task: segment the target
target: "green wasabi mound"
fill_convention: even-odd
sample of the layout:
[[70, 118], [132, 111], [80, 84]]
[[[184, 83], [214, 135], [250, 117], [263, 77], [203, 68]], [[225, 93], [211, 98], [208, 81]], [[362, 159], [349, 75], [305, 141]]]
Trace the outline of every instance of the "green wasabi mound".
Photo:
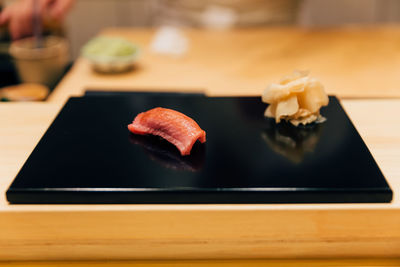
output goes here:
[[84, 46], [82, 51], [83, 55], [87, 57], [94, 58], [98, 57], [100, 58], [125, 57], [134, 55], [137, 51], [137, 47], [133, 44], [126, 40], [118, 38], [104, 37], [98, 37], [91, 40]]

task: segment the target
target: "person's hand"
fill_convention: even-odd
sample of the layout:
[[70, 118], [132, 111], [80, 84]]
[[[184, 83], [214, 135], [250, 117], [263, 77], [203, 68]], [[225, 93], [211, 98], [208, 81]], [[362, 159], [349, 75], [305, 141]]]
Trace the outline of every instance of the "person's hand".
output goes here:
[[[9, 29], [12, 39], [18, 39], [32, 34], [33, 30], [34, 3], [36, 1], [34, 0], [17, 0], [16, 2], [7, 7], [1, 12], [0, 17], [0, 25], [8, 24]], [[38, 12], [42, 19], [45, 15], [50, 17], [58, 21], [62, 21], [70, 8], [74, 2], [74, 0], [38, 0]]]

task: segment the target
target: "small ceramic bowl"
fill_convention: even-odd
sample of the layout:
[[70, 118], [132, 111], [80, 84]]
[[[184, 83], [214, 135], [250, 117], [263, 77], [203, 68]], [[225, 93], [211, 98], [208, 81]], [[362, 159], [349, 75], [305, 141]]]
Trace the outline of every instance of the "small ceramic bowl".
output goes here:
[[36, 40], [33, 38], [27, 38], [12, 42], [9, 51], [12, 57], [18, 72], [19, 77], [21, 82], [26, 83], [33, 83], [44, 84], [50, 88], [54, 87], [57, 82], [63, 74], [70, 60], [69, 53], [69, 47], [67, 39], [56, 36], [45, 36], [43, 40], [41, 48], [36, 46]]
[[89, 41], [82, 49], [82, 55], [90, 61], [92, 66], [94, 70], [103, 73], [115, 73], [124, 72], [130, 70], [133, 66], [137, 59], [139, 54], [139, 50], [138, 46], [126, 40], [121, 38], [107, 37], [98, 37]]

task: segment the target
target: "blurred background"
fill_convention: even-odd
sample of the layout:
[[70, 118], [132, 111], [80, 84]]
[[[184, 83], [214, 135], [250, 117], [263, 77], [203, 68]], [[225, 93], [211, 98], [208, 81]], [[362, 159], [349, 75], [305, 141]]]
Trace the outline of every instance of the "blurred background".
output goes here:
[[[79, 55], [81, 46], [102, 29], [109, 27], [139, 27], [156, 26], [164, 23], [169, 24], [178, 24], [199, 27], [201, 23], [196, 23], [196, 13], [202, 12], [210, 6], [231, 6], [240, 7], [248, 12], [246, 16], [251, 17], [238, 26], [254, 26], [264, 24], [286, 24], [291, 23], [303, 26], [315, 27], [324, 26], [332, 26], [348, 24], [400, 23], [400, 1], [396, 0], [330, 0], [326, 1], [314, 0], [280, 0], [276, 1], [254, 0], [218, 0], [214, 1], [176, 0], [76, 0], [64, 22], [64, 31], [71, 44], [71, 53], [73, 60]], [[16, 2], [16, 0], [0, 1], [3, 7]], [[265, 10], [260, 10], [259, 6], [264, 6]]]
[[[196, 15], [193, 11], [206, 9], [206, 5], [221, 6], [233, 3], [237, 6], [242, 5], [244, 9], [249, 10], [247, 15], [257, 21], [252, 23], [251, 19], [242, 26], [253, 26], [270, 23], [275, 25], [280, 23], [284, 24], [291, 23], [303, 26], [333, 26], [347, 24], [359, 24], [392, 23], [400, 21], [400, 1], [396, 0], [327, 0], [323, 1], [317, 0], [291, 1], [283, 0], [274, 1], [252, 0], [235, 0], [201, 1], [183, 0], [177, 1], [159, 0], [77, 0], [66, 21], [66, 32], [71, 44], [73, 59], [79, 55], [80, 47], [101, 30], [107, 27], [124, 27], [135, 26], [142, 27], [159, 25], [163, 23], [170, 23], [179, 24], [179, 19], [184, 19], [189, 26], [200, 26], [194, 22]], [[265, 6], [265, 10], [258, 10], [260, 4]], [[90, 21], [87, 19], [90, 13]]]
[[[44, 35], [62, 36], [68, 43], [61, 44], [58, 40], [49, 40], [60, 45], [50, 53], [62, 53], [65, 49], [69, 51], [67, 57], [59, 58], [56, 65], [53, 61], [41, 64], [47, 70], [32, 73], [32, 57], [38, 57], [44, 55], [34, 55], [29, 51], [24, 51], [28, 44], [19, 44], [14, 50], [14, 58], [20, 57], [15, 61], [20, 72], [29, 75], [22, 80], [37, 82], [33, 76], [48, 79], [43, 73], [48, 73], [52, 70], [61, 69], [50, 75], [58, 78], [47, 82], [48, 87], [53, 88], [81, 53], [82, 47], [102, 30], [109, 27], [156, 27], [164, 25], [203, 28], [229, 29], [236, 27], [252, 27], [286, 25], [295, 25], [308, 28], [341, 26], [354, 24], [359, 25], [391, 24], [400, 22], [400, 0], [332, 0], [328, 1], [310, 0], [205, 0], [201, 1], [191, 0], [38, 0], [53, 6], [57, 3], [70, 3], [62, 17], [54, 19], [43, 16], [43, 28], [35, 29], [42, 31]], [[34, 35], [33, 29], [17, 37], [10, 34], [10, 22], [3, 18], [0, 32], [0, 87], [16, 84], [19, 80], [9, 53], [12, 41]], [[27, 14], [26, 8], [20, 3], [29, 3], [31, 7], [36, 0], [5, 0], [0, 2], [3, 11], [10, 6], [22, 6], [14, 9], [15, 13]], [[34, 28], [32, 23], [21, 24], [23, 29]], [[35, 20], [34, 12], [30, 14]]]

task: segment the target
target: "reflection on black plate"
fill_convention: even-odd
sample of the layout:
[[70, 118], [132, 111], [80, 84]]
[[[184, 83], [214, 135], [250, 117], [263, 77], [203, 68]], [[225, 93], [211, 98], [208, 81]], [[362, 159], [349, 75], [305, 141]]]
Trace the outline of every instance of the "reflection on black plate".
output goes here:
[[314, 123], [307, 125], [297, 127], [285, 121], [278, 123], [276, 123], [274, 119], [267, 119], [265, 131], [261, 134], [264, 140], [272, 150], [284, 156], [291, 161], [295, 163], [301, 163], [303, 160], [306, 153], [312, 153], [314, 150], [321, 136], [324, 125]]
[[205, 145], [198, 142], [195, 143], [193, 147], [190, 155], [185, 156], [181, 156], [180, 152], [175, 146], [164, 139], [157, 136], [151, 135], [140, 135], [129, 133], [129, 139], [132, 144], [138, 145], [142, 147], [151, 160], [152, 160], [167, 168], [176, 170], [189, 171], [199, 171], [203, 167], [205, 158]]

